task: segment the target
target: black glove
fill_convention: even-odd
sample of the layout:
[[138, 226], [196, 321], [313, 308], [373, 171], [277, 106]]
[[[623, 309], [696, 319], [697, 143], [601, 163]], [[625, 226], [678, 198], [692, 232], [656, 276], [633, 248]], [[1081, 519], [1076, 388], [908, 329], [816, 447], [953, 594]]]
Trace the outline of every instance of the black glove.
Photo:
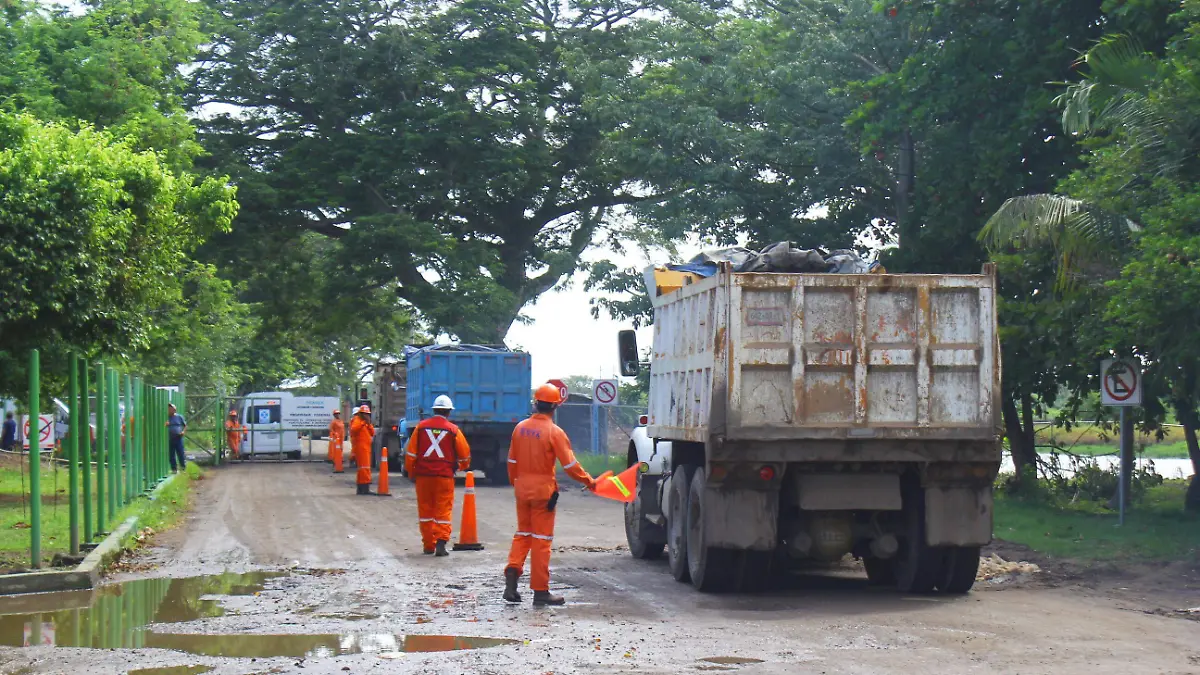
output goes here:
[[550, 512], [554, 512], [559, 496], [559, 492], [557, 489], [551, 496], [548, 501], [546, 509]]

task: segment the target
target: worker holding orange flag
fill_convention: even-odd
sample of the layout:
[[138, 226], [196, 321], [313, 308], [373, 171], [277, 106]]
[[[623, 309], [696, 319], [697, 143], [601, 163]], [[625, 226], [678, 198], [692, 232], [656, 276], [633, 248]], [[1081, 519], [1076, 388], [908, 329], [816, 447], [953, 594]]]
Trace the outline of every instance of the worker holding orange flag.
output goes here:
[[358, 495], [369, 495], [371, 480], [371, 446], [375, 431], [370, 416], [371, 412], [369, 406], [364, 404], [358, 408], [350, 423], [350, 434], [351, 448], [357, 468], [356, 481]]
[[555, 510], [558, 499], [558, 487], [555, 475], [555, 461], [560, 462], [569, 477], [593, 490], [596, 483], [576, 460], [566, 433], [552, 421], [551, 415], [561, 402], [559, 389], [547, 382], [535, 391], [535, 414], [517, 425], [512, 437], [508, 459], [509, 477], [514, 486], [517, 514], [517, 527], [505, 572], [506, 587], [502, 598], [513, 603], [522, 601], [517, 586], [527, 557], [532, 554], [530, 581], [535, 606], [565, 604], [564, 597], [549, 594], [549, 563], [554, 530]]
[[333, 473], [344, 473], [343, 462], [343, 440], [345, 436], [345, 426], [341, 418], [341, 411], [336, 409], [332, 411], [333, 418], [330, 423], [329, 430], [328, 452], [330, 461], [333, 463]]
[[470, 463], [470, 448], [461, 430], [448, 419], [454, 407], [451, 399], [445, 395], [439, 395], [432, 405], [434, 416], [420, 421], [412, 430], [406, 450], [405, 471], [415, 483], [418, 509], [418, 515], [424, 554], [442, 557], [450, 555], [445, 546], [451, 537], [454, 494], [454, 476], [458, 470], [466, 471]]
[[240, 444], [245, 430], [239, 422], [237, 410], [231, 410], [229, 413], [229, 418], [226, 423], [227, 444], [230, 450], [231, 459], [240, 459]]

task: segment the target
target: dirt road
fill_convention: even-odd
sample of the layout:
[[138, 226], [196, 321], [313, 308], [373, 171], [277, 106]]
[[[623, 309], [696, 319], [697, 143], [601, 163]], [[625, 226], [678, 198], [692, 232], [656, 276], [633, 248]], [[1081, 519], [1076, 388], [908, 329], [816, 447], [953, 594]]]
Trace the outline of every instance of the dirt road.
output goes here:
[[[0, 669], [8, 673], [123, 673], [146, 667], [207, 666], [215, 673], [675, 673], [721, 671], [761, 674], [1021, 673], [1098, 674], [1200, 673], [1200, 626], [1195, 621], [1145, 613], [1137, 603], [1070, 586], [984, 584], [965, 598], [915, 597], [868, 588], [862, 575], [844, 571], [797, 576], [762, 594], [738, 596], [702, 595], [672, 580], [664, 563], [636, 561], [625, 552], [620, 505], [567, 489], [560, 503], [551, 583], [571, 601], [565, 608], [533, 610], [529, 605], [507, 606], [500, 598], [502, 570], [514, 524], [510, 489], [478, 489], [482, 552], [458, 552], [443, 560], [421, 555], [412, 486], [394, 473], [392, 498], [354, 496], [353, 474], [331, 475], [326, 464], [228, 466], [211, 472], [198, 491], [196, 508], [180, 529], [158, 536], [155, 545], [114, 581], [266, 570], [286, 572], [264, 582], [261, 591], [224, 597], [196, 620], [153, 626], [155, 632], [212, 636], [219, 648], [184, 648], [193, 654], [147, 647], [110, 650], [42, 647], [0, 650]], [[394, 640], [405, 634], [507, 638], [515, 643], [449, 652], [398, 651]], [[263, 654], [261, 635], [292, 635], [303, 648], [290, 657], [234, 658], [198, 654]], [[192, 644], [178, 635], [162, 645]], [[162, 612], [143, 622], [171, 620]], [[458, 648], [480, 643], [459, 641]]]

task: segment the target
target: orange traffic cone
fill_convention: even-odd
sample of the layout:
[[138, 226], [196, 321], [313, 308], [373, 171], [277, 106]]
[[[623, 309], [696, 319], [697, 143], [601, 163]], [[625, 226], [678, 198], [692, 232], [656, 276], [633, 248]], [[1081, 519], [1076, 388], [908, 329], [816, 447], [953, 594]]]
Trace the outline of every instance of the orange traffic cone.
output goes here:
[[459, 541], [453, 545], [453, 551], [463, 550], [472, 551], [484, 550], [484, 546], [478, 541], [476, 518], [476, 505], [474, 471], [467, 471], [466, 476]]
[[386, 446], [381, 452], [379, 466], [379, 476], [377, 494], [381, 496], [390, 496], [389, 484], [388, 454]]

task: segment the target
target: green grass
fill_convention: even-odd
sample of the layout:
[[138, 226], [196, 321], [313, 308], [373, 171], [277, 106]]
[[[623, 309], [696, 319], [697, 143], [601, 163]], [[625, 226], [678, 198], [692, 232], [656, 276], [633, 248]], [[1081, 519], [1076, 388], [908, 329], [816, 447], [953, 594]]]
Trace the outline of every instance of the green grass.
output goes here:
[[575, 456], [580, 463], [593, 477], [599, 475], [607, 470], [612, 470], [615, 474], [627, 468], [626, 463], [627, 459], [625, 455], [600, 455], [596, 454], [580, 453]]
[[[1179, 442], [1147, 445], [1142, 448], [1138, 448], [1138, 455], [1152, 459], [1185, 459], [1189, 458], [1186, 442]], [[1080, 444], [1065, 449], [1074, 454], [1088, 456], [1117, 455], [1119, 451], [1119, 445], [1101, 444]]]
[[[9, 457], [0, 467], [0, 572], [27, 569], [30, 565], [30, 514], [28, 468]], [[41, 550], [43, 562], [48, 565], [56, 554], [68, 554], [70, 541], [68, 489], [69, 475], [67, 468], [57, 464], [52, 468], [43, 465], [40, 478], [42, 497], [42, 537]], [[107, 531], [135, 513], [142, 513], [141, 526], [161, 530], [173, 524], [187, 507], [190, 483], [203, 475], [200, 468], [189, 462], [186, 480], [179, 480], [164, 490], [156, 501], [140, 498], [123, 507], [102, 531]], [[83, 509], [80, 505], [80, 536], [82, 541]]]
[[1162, 486], [1150, 488], [1145, 497], [1128, 512], [1125, 526], [1117, 526], [1117, 514], [1094, 502], [1054, 503], [1043, 498], [1025, 499], [997, 493], [995, 511], [995, 534], [997, 538], [1027, 546], [1046, 555], [1086, 562], [1099, 562], [1196, 560], [1200, 545], [1200, 515], [1184, 513], [1183, 504], [1187, 481], [1169, 481]]

